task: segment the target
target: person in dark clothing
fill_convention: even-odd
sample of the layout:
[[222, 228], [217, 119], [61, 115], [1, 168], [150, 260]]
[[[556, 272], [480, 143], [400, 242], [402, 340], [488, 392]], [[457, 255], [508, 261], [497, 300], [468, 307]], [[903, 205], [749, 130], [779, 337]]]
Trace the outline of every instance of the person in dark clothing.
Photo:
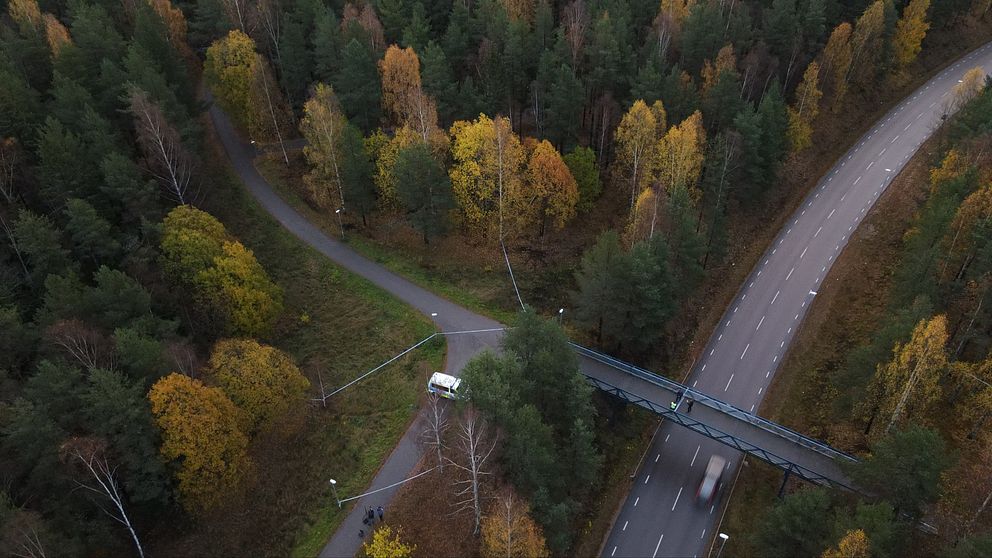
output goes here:
[[365, 533], [364, 529], [360, 529], [359, 532], [359, 537], [364, 539]]
[[377, 509], [378, 517], [381, 523], [382, 520], [383, 522], [384, 513], [384, 509], [380, 504]]
[[687, 402], [687, 412], [689, 412], [691, 413], [694, 402], [694, 399], [690, 398], [689, 398]]

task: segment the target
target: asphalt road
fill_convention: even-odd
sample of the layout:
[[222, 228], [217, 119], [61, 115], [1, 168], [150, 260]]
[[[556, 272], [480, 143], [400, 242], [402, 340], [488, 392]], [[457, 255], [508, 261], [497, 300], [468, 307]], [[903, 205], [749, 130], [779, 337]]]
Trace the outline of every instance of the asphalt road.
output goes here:
[[[828, 172], [792, 216], [746, 280], [714, 332], [686, 382], [696, 389], [751, 412], [757, 409], [790, 342], [824, 277], [854, 230], [890, 182], [940, 123], [952, 97], [951, 91], [966, 71], [976, 66], [992, 69], [992, 42], [971, 53], [933, 78], [883, 117]], [[641, 466], [603, 548], [603, 556], [706, 556], [720, 515], [721, 502], [698, 503], [694, 497], [710, 456], [719, 454], [727, 460], [724, 481], [731, 481], [742, 454], [671, 423], [662, 424]], [[726, 485], [721, 488], [721, 496], [729, 491]]]
[[[352, 249], [326, 234], [308, 221], [280, 198], [253, 166], [254, 147], [242, 140], [223, 111], [216, 104], [209, 109], [212, 121], [234, 170], [253, 196], [282, 226], [332, 260], [352, 272], [363, 277], [431, 318], [441, 332], [453, 332], [483, 330], [503, 327], [498, 322], [472, 312], [446, 299], [433, 294], [356, 253]], [[423, 449], [418, 440], [423, 430], [422, 416], [418, 415], [377, 473], [367, 491], [377, 490], [409, 477], [420, 459]], [[358, 531], [363, 528], [362, 511], [368, 506], [377, 507], [381, 505], [387, 507], [398, 488], [391, 488], [355, 501], [348, 515], [322, 552], [321, 556], [354, 556], [361, 546]], [[446, 351], [445, 372], [456, 376], [471, 357], [488, 347], [496, 347], [500, 338], [499, 332], [446, 335]], [[334, 471], [328, 471], [328, 479], [334, 475]], [[328, 498], [332, 497], [328, 486]], [[344, 499], [351, 495], [341, 494]]]

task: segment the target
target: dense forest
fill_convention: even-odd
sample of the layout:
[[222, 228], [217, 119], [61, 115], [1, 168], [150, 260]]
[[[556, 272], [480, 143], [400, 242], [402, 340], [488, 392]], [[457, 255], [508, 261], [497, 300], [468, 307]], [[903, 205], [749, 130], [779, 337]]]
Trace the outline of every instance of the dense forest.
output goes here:
[[[384, 215], [400, 215], [425, 245], [456, 233], [488, 248], [525, 246], [572, 227], [612, 195], [612, 228], [584, 256], [576, 281], [576, 320], [605, 347], [642, 352], [655, 343], [681, 302], [698, 286], [709, 264], [726, 250], [729, 208], [760, 204], [786, 159], [811, 147], [820, 112], [843, 111], [851, 93], [906, 82], [929, 33], [987, 16], [989, 0], [714, 0], [432, 1], [206, 0], [171, 4], [168, 0], [6, 0], [0, 23], [0, 472], [0, 551], [23, 556], [144, 553], [144, 545], [168, 545], [176, 533], [198, 531], [207, 541], [220, 530], [217, 514], [245, 482], [276, 484], [254, 466], [254, 449], [299, 419], [314, 382], [282, 348], [263, 343], [286, 313], [288, 290], [223, 223], [203, 210], [220, 190], [204, 111], [215, 101], [245, 135], [289, 162], [295, 138], [306, 139], [300, 190], [312, 207], [329, 214], [346, 209], [351, 227], [373, 229]], [[571, 494], [553, 484], [556, 467], [581, 442], [589, 460], [576, 470], [594, 477], [600, 465], [585, 425], [554, 414], [562, 401], [520, 401], [541, 410], [518, 418], [548, 432], [541, 478], [515, 478], [527, 499], [544, 488], [570, 503], [541, 518], [555, 552], [565, 552], [587, 493]], [[313, 518], [302, 505], [273, 523], [242, 528], [284, 555]], [[979, 245], [957, 241], [929, 289], [967, 285]], [[213, 554], [241, 552], [217, 537]], [[213, 97], [197, 93], [201, 76]]]

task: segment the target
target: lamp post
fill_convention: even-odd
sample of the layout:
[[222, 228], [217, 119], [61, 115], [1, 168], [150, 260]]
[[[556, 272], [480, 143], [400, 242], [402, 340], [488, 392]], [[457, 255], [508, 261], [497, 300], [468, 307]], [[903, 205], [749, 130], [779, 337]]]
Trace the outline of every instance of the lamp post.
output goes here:
[[559, 321], [559, 325], [561, 326], [563, 322], [563, 318], [564, 308], [560, 308], [558, 313]]
[[724, 533], [719, 533], [719, 535], [718, 535], [722, 540], [722, 542], [716, 558], [720, 558], [721, 555], [724, 547], [726, 543], [730, 536]]
[[342, 504], [338, 496], [337, 490], [336, 489], [336, 485], [337, 483], [335, 479], [330, 479], [329, 482], [332, 488], [332, 491], [334, 495], [336, 501], [339, 508], [341, 508]]
[[341, 238], [344, 239], [344, 231], [342, 222], [341, 217], [342, 208], [340, 208], [335, 210], [335, 214], [336, 214], [339, 225], [340, 230]]

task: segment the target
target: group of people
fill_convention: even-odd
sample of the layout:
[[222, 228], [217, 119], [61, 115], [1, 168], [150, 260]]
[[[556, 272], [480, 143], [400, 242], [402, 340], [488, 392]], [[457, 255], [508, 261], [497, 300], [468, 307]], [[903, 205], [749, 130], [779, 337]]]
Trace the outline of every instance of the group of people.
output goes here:
[[[384, 520], [384, 509], [381, 505], [374, 509], [370, 506], [367, 507], [363, 519], [363, 524], [368, 526], [370, 532], [374, 525], [377, 516], [380, 523]], [[366, 532], [364, 528], [359, 530], [359, 537], [364, 538]]]
[[687, 402], [687, 412], [691, 414], [693, 403], [694, 405], [694, 399], [691, 397], [685, 397], [685, 391], [680, 390], [676, 395], [676, 401], [671, 402], [670, 406], [673, 411], [677, 410], [679, 403], [685, 398]]

